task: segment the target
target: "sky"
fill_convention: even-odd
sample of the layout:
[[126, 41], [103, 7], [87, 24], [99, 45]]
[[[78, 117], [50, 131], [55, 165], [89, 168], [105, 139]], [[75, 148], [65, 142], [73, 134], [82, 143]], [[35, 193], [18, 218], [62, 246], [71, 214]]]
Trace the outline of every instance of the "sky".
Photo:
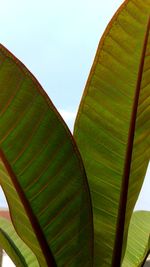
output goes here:
[[[0, 41], [5, 46], [23, 62], [36, 77], [66, 121], [70, 128], [73, 129], [73, 124], [77, 110], [90, 69], [92, 64], [99, 40], [104, 30], [114, 13], [123, 1], [119, 0], [107, 0], [103, 1], [97, 0], [78, 0], [74, 1], [70, 0], [27, 0], [23, 1], [17, 0], [6, 0], [1, 2], [0, 15]], [[138, 202], [136, 206], [137, 209], [150, 209], [150, 199], [149, 195], [150, 181], [150, 167]], [[1, 193], [0, 198], [0, 206], [5, 206], [5, 202]]]
[[5, 254], [3, 257], [2, 267], [14, 267], [15, 266], [9, 257]]

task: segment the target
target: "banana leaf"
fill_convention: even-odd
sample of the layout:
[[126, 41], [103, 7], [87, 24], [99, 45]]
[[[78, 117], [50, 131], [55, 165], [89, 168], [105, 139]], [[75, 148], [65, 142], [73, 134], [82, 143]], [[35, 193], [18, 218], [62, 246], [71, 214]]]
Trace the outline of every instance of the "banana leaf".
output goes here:
[[6, 196], [10, 210], [13, 223], [18, 234], [33, 251], [38, 259], [40, 266], [91, 266], [93, 254], [93, 230], [91, 204], [90, 195], [85, 172], [80, 154], [68, 128], [44, 91], [38, 82], [22, 63], [11, 54], [4, 46], [0, 45], [0, 125], [1, 129], [0, 134], [0, 154], [1, 158], [0, 167], [0, 183]]
[[[26, 214], [26, 212], [22, 203], [19, 198], [18, 194], [13, 185], [9, 175], [2, 160], [0, 160], [0, 182], [5, 192], [6, 198], [9, 205], [12, 219], [14, 225], [19, 235], [21, 230], [21, 237], [28, 246], [31, 247], [34, 252], [37, 256], [39, 262], [41, 266], [47, 266], [47, 265], [38, 241], [35, 235], [34, 231], [30, 222]], [[4, 215], [0, 214], [2, 217]]]
[[129, 227], [128, 237], [127, 242], [127, 246], [125, 254], [122, 265], [122, 267], [142, 267], [145, 262], [149, 253], [150, 253], [150, 211], [137, 211], [133, 213]]
[[100, 41], [93, 65], [85, 88], [76, 119], [74, 130], [74, 135], [84, 163], [89, 183], [92, 199], [94, 218], [94, 233], [95, 237], [94, 252], [94, 266], [104, 266], [120, 267], [125, 250], [128, 228], [133, 209], [139, 194], [146, 172], [150, 156], [150, 52], [150, 24], [149, 20], [150, 10], [150, 0], [145, 1], [141, 0], [126, 0], [119, 9], [114, 16], [107, 27]]
[[7, 254], [11, 259], [16, 266], [23, 267], [38, 267], [39, 265], [37, 259], [31, 250], [25, 244], [19, 237], [16, 232], [11, 222], [6, 219], [1, 217], [0, 220], [0, 246], [4, 249]]

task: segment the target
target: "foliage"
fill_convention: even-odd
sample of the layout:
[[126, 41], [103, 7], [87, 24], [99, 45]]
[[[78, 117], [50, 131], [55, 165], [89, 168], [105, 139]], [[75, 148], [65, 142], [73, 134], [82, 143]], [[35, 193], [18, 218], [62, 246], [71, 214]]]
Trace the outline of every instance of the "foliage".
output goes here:
[[1, 127], [0, 136], [0, 183], [6, 196], [10, 210], [13, 225], [5, 219], [0, 220], [0, 240], [3, 247], [18, 266], [39, 266], [100, 267], [121, 267], [142, 266], [150, 250], [149, 234], [150, 224], [150, 212], [137, 212], [132, 215], [133, 210], [143, 182], [149, 161], [150, 151], [149, 144], [150, 130], [150, 59], [150, 22], [149, 18], [150, 10], [150, 0], [126, 0], [116, 13], [107, 27], [101, 39], [91, 71], [83, 94], [75, 124], [73, 136], [51, 101], [35, 78], [20, 61], [13, 56], [4, 46], [0, 44], [0, 123]]

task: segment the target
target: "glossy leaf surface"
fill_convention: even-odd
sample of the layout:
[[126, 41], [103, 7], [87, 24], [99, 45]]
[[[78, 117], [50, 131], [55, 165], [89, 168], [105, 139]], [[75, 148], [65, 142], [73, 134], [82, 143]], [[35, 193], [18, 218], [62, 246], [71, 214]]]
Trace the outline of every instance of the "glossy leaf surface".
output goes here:
[[[95, 243], [95, 262], [94, 266], [102, 267], [107, 266], [120, 267], [121, 255], [125, 249], [126, 239], [129, 221], [145, 175], [150, 156], [150, 59], [150, 45], [149, 28], [150, 0], [145, 1], [141, 0], [129, 0], [124, 2], [109, 24], [100, 42], [96, 55], [82, 99], [75, 124], [74, 135], [82, 156], [88, 178], [92, 196], [94, 219]], [[123, 235], [124, 237], [124, 245], [122, 249]]]
[[[85, 174], [80, 155], [72, 137], [67, 127], [56, 110], [46, 94], [36, 80], [26, 68], [9, 52], [1, 45], [0, 48], [0, 125], [1, 129], [0, 134], [1, 162], [1, 168], [3, 175], [0, 176], [2, 186], [7, 198], [11, 212], [13, 221], [18, 232], [33, 250], [38, 257], [38, 243], [31, 242], [29, 234], [27, 236], [27, 231], [30, 232], [33, 227], [43, 254], [48, 266], [85, 266], [91, 266], [92, 262], [92, 225], [91, 206], [89, 192]], [[41, 255], [39, 260], [42, 267], [46, 264], [41, 262]]]
[[139, 212], [134, 212], [132, 216], [129, 228], [128, 238], [126, 251], [122, 266], [123, 267], [142, 267], [146, 260], [146, 256], [150, 253], [150, 212], [146, 211], [137, 211]]
[[4, 218], [0, 218], [0, 246], [4, 249], [7, 254], [11, 259], [16, 266], [23, 267], [39, 267], [38, 261], [33, 253], [25, 244], [19, 237], [16, 232], [11, 222]]

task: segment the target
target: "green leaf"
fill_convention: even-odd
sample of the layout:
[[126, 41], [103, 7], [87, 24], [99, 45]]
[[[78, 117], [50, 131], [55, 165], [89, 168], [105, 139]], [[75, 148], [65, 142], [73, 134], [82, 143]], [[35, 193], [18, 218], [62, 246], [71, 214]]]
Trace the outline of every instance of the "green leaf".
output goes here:
[[129, 231], [128, 235], [127, 246], [124, 259], [123, 262], [122, 267], [142, 267], [145, 262], [147, 257], [150, 252], [150, 212], [146, 211], [137, 211], [133, 213], [129, 227]]
[[41, 266], [83, 266], [92, 266], [93, 231], [90, 196], [84, 169], [80, 155], [71, 134], [66, 125], [54, 107], [50, 100], [37, 81], [26, 68], [26, 67], [1, 45], [0, 50], [0, 124], [1, 171], [0, 182], [7, 198], [11, 213], [13, 222], [18, 233], [21, 237], [32, 249], [38, 259]]
[[0, 243], [1, 247], [5, 250], [7, 254], [12, 260], [16, 266], [23, 267], [38, 267], [39, 265], [37, 260], [34, 254], [19, 237], [16, 232], [11, 222], [4, 218], [0, 218]]
[[132, 212], [145, 176], [150, 156], [150, 93], [150, 48], [149, 25], [148, 20], [150, 12], [150, 0], [145, 1], [141, 0], [129, 0], [124, 2], [109, 24], [100, 42], [92, 68], [87, 82], [78, 113], [75, 125], [74, 136], [82, 156], [89, 182], [92, 197], [94, 218], [95, 246], [94, 254], [95, 262], [94, 266], [107, 266], [120, 267], [121, 256], [125, 250], [128, 227]]
[[[9, 206], [11, 210], [12, 220], [15, 226], [18, 233], [24, 241], [26, 243], [29, 245], [37, 256], [40, 266], [47, 266], [47, 265], [44, 258], [39, 244], [31, 224], [27, 216], [21, 201], [20, 200], [18, 194], [15, 189], [8, 173], [2, 161], [0, 159], [0, 182], [4, 190]], [[0, 215], [4, 217], [4, 214], [0, 214]]]

